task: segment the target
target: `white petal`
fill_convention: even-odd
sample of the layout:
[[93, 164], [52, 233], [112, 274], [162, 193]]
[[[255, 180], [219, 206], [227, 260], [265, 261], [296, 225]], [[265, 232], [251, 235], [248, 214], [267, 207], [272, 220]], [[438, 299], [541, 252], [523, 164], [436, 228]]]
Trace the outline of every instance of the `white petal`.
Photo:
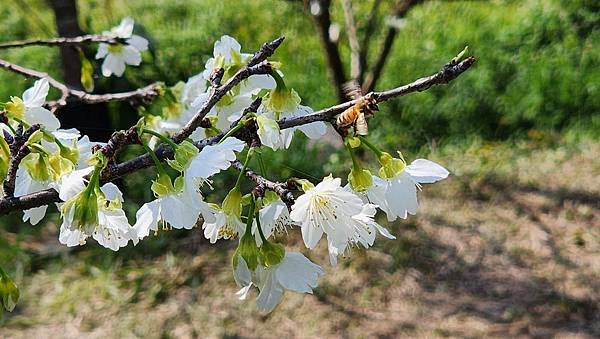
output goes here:
[[115, 55], [109, 53], [103, 62], [102, 67], [102, 72], [103, 76], [108, 77], [112, 74], [119, 77], [122, 76], [125, 70], [125, 62], [121, 56], [122, 55]]
[[237, 138], [229, 137], [218, 144], [206, 146], [202, 149], [196, 157], [194, 157], [184, 175], [194, 178], [208, 178], [217, 173], [230, 167], [232, 161], [236, 160], [236, 156], [234, 152], [240, 152], [245, 148], [245, 143]]
[[132, 34], [134, 26], [134, 22], [133, 18], [129, 17], [124, 17], [118, 26], [111, 29], [111, 32], [116, 35], [116, 37], [125, 39], [130, 37]]
[[121, 53], [121, 56], [124, 62], [129, 65], [138, 66], [141, 62], [141, 53], [135, 47], [129, 46], [124, 46]]
[[137, 50], [140, 52], [146, 51], [148, 48], [148, 40], [140, 36], [136, 35], [132, 35], [131, 38], [127, 39], [126, 42], [128, 45], [132, 46]]
[[[137, 234], [137, 238], [140, 240], [144, 238], [150, 234], [150, 230], [157, 231], [160, 212], [160, 203], [157, 199], [153, 201], [145, 204], [137, 211], [136, 216], [136, 222], [134, 228]], [[136, 238], [132, 238], [135, 245], [138, 241]]]
[[26, 90], [23, 94], [23, 102], [25, 106], [29, 108], [32, 107], [41, 107], [44, 103], [49, 90], [49, 84], [47, 78], [42, 79], [38, 80], [34, 83], [34, 86]]
[[88, 167], [83, 169], [74, 171], [62, 177], [60, 181], [58, 190], [59, 194], [59, 198], [63, 201], [66, 201], [76, 195], [80, 192], [85, 188], [85, 182], [84, 177], [92, 172], [94, 168], [92, 167]]
[[101, 188], [101, 190], [104, 194], [106, 199], [111, 201], [116, 200], [121, 202], [125, 201], [123, 199], [123, 195], [119, 188], [114, 184], [112, 183], [105, 183]]
[[241, 45], [233, 38], [227, 35], [223, 35], [220, 40], [216, 41], [214, 46], [213, 55], [214, 57], [223, 56], [225, 57], [225, 62], [228, 63], [231, 61], [232, 52], [239, 53], [241, 49]]
[[103, 58], [107, 56], [109, 52], [109, 45], [105, 43], [100, 43], [98, 47], [97, 54], [96, 52], [95, 59], [99, 59]]
[[60, 128], [60, 122], [53, 113], [46, 109], [42, 107], [28, 107], [25, 111], [25, 120], [31, 124], [39, 124], [45, 127], [46, 130], [52, 131], [56, 130]]
[[405, 171], [411, 175], [417, 182], [422, 183], [433, 183], [444, 179], [448, 177], [449, 173], [445, 168], [434, 162], [424, 159], [417, 159], [406, 167]]
[[199, 211], [194, 207], [184, 202], [181, 195], [169, 195], [161, 198], [161, 212], [163, 220], [170, 224], [173, 227], [179, 229], [181, 228], [190, 229], [195, 225], [199, 217]]
[[264, 282], [260, 288], [260, 292], [256, 300], [258, 310], [265, 313], [269, 313], [278, 305], [281, 300], [283, 293], [283, 289], [277, 282], [273, 273], [274, 272], [267, 272], [266, 278]]
[[313, 263], [301, 253], [295, 252], [286, 252], [284, 259], [276, 269], [276, 273], [277, 279], [282, 286], [287, 289], [302, 293], [312, 293], [312, 289], [316, 287], [319, 276], [323, 275], [324, 273], [320, 266]]
[[86, 238], [89, 237], [78, 229], [76, 230], [72, 230], [63, 223], [60, 228], [59, 241], [60, 243], [65, 245], [69, 247], [78, 246], [82, 245], [86, 243]]
[[37, 225], [44, 217], [46, 213], [47, 207], [47, 205], [43, 206], [42, 206], [30, 209], [24, 211], [23, 219], [23, 223], [29, 221], [31, 225]]

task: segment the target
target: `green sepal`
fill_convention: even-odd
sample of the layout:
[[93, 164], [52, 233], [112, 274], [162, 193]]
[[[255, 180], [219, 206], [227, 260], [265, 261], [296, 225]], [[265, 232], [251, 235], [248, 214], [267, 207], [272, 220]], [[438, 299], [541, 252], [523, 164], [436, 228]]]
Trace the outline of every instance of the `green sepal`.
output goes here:
[[357, 166], [353, 166], [348, 176], [348, 180], [352, 187], [355, 191], [360, 192], [364, 191], [371, 187], [373, 183], [372, 175], [371, 175], [370, 171]]
[[285, 255], [285, 248], [280, 244], [273, 243], [266, 241], [268, 242], [264, 242], [260, 248], [260, 257], [262, 265], [267, 268], [272, 267], [280, 263], [283, 259]]
[[402, 155], [399, 151], [398, 153], [400, 158], [393, 158], [390, 154], [386, 152], [382, 152], [379, 157], [379, 161], [382, 166], [379, 171], [380, 177], [388, 179], [394, 177], [404, 171], [406, 164]]
[[[256, 242], [253, 236], [249, 232], [245, 232], [245, 233], [240, 239], [238, 247], [235, 252], [234, 257], [238, 256], [242, 257], [251, 271], [255, 271], [259, 263], [260, 252], [256, 245]], [[236, 264], [234, 261], [234, 265]]]
[[240, 191], [239, 187], [233, 187], [224, 199], [222, 205], [222, 209], [225, 214], [237, 216], [241, 216], [242, 204], [242, 195]]

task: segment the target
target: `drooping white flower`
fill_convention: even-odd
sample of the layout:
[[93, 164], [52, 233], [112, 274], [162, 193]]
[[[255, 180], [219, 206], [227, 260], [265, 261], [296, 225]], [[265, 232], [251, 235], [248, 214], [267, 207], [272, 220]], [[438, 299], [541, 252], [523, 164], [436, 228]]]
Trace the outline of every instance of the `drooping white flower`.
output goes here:
[[[34, 178], [24, 166], [18, 168], [15, 183], [15, 196], [21, 196], [36, 192], [50, 188], [56, 188], [61, 177], [71, 172], [70, 170], [87, 168], [87, 161], [91, 155], [91, 148], [93, 144], [86, 135], [75, 143], [75, 141], [79, 135], [78, 131], [74, 129], [72, 130], [58, 130], [52, 133], [60, 142], [65, 144], [72, 143], [72, 147], [63, 147], [70, 155], [68, 161], [76, 161], [72, 166], [67, 163], [68, 166], [53, 166], [46, 161], [41, 155], [37, 156], [43, 161], [41, 171], [48, 173], [42, 176], [38, 175]], [[35, 225], [44, 218], [47, 210], [47, 205], [42, 206], [30, 209], [24, 211], [23, 221]], [[57, 161], [52, 161], [52, 165], [60, 162], [56, 159], [62, 155], [59, 148], [55, 143], [51, 143], [43, 140], [42, 144], [48, 151], [56, 154], [50, 157]], [[64, 163], [65, 159], [61, 159], [60, 163]]]
[[145, 204], [136, 212], [136, 222], [134, 226], [136, 236], [133, 240], [134, 244], [149, 235], [150, 231], [158, 231], [158, 226], [161, 222], [178, 229], [192, 229], [196, 224], [201, 214], [206, 218], [211, 216], [210, 211], [206, 203], [203, 202], [201, 196], [194, 200], [187, 192], [181, 190], [159, 197], [153, 201]]
[[376, 212], [376, 205], [370, 204], [365, 204], [362, 209], [358, 214], [352, 216], [350, 225], [354, 228], [354, 234], [349, 241], [336, 242], [331, 238], [328, 239], [328, 249], [330, 257], [330, 262], [334, 267], [337, 263], [337, 257], [345, 252], [349, 245], [362, 245], [366, 250], [373, 245], [377, 234], [378, 233], [389, 239], [395, 239], [395, 237], [385, 228], [377, 223], [374, 219]]
[[289, 290], [301, 293], [308, 293], [312, 294], [313, 289], [317, 287], [318, 278], [324, 274], [320, 266], [313, 263], [301, 253], [295, 252], [286, 252], [282, 262], [276, 265], [268, 268], [259, 265], [254, 272], [251, 272], [242, 258], [238, 256], [238, 264], [235, 268], [234, 275], [238, 284], [242, 288], [237, 294], [241, 300], [245, 299], [250, 289], [253, 285], [258, 287], [260, 292], [256, 300], [258, 310], [264, 313], [269, 313], [280, 303], [285, 290]]
[[[203, 76], [206, 80], [210, 80], [210, 76], [216, 68], [223, 68], [226, 72], [223, 80], [227, 80], [236, 71], [240, 68], [246, 65], [252, 56], [252, 54], [246, 53], [241, 53], [241, 45], [235, 39], [227, 35], [225, 35], [215, 42], [213, 52], [213, 57], [206, 62]], [[276, 84], [274, 79], [270, 76], [265, 74], [252, 75], [240, 83], [238, 90], [238, 94], [255, 94], [262, 89], [270, 89], [275, 88]]]
[[371, 202], [378, 205], [381, 210], [385, 212], [389, 221], [392, 221], [399, 217], [405, 219], [407, 218], [408, 214], [416, 214], [418, 205], [417, 196], [417, 189], [420, 189], [420, 184], [427, 183], [433, 183], [445, 179], [450, 174], [445, 168], [434, 162], [424, 159], [417, 159], [407, 166], [401, 166], [390, 171], [381, 171], [381, 175], [386, 178], [373, 177], [373, 186], [366, 191], [367, 196]]
[[88, 168], [83, 170], [76, 171], [64, 177], [59, 188], [59, 197], [65, 201], [61, 208], [63, 219], [60, 230], [59, 241], [69, 247], [83, 245], [90, 236], [96, 240], [99, 244], [114, 251], [125, 246], [134, 235], [133, 231], [122, 208], [123, 197], [121, 192], [116, 185], [109, 183], [102, 186], [99, 191], [85, 186], [84, 176], [89, 172]]
[[213, 220], [205, 220], [205, 221], [202, 227], [204, 231], [204, 237], [214, 244], [218, 239], [230, 239], [238, 235], [244, 233], [245, 227], [239, 216], [231, 213], [228, 213], [218, 206], [214, 204], [209, 204], [212, 211]]
[[5, 108], [8, 113], [9, 118], [21, 120], [30, 125], [39, 124], [49, 131], [57, 130], [60, 126], [60, 123], [53, 113], [43, 107], [49, 90], [49, 84], [47, 79], [43, 78], [35, 82], [33, 87], [29, 88], [23, 93], [22, 98], [12, 97], [10, 102], [6, 104]]
[[[287, 206], [282, 200], [277, 197], [266, 203], [260, 210], [258, 215], [263, 234], [267, 240], [273, 233], [285, 231], [292, 223]], [[262, 242], [261, 238], [257, 230], [258, 224], [254, 221], [252, 232], [254, 234], [257, 246], [261, 246]]]
[[124, 44], [112, 44], [100, 43], [95, 58], [100, 59], [104, 58], [102, 66], [102, 72], [103, 76], [108, 77], [113, 74], [119, 77], [123, 75], [126, 65], [138, 66], [141, 62], [141, 52], [148, 50], [148, 41], [144, 38], [137, 35], [133, 35], [134, 20], [130, 17], [125, 17], [118, 26], [111, 29], [111, 31], [104, 31], [102, 35], [115, 38], [126, 39]]
[[363, 203], [360, 197], [350, 191], [342, 188], [340, 179], [329, 176], [325, 178], [316, 186], [309, 189], [297, 199], [293, 206], [290, 216], [293, 221], [301, 225], [303, 239], [307, 248], [314, 249], [324, 232], [327, 234], [328, 241], [338, 245], [349, 242], [353, 238], [355, 231], [353, 226], [352, 217], [360, 212], [363, 207]]

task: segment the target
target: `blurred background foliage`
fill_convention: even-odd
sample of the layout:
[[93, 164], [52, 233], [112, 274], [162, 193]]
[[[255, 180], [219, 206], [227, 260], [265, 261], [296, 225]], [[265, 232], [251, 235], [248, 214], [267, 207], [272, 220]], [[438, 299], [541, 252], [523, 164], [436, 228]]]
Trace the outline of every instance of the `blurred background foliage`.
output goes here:
[[[372, 139], [391, 151], [402, 150], [411, 160], [417, 155], [470, 152], [474, 147], [483, 152], [492, 152], [499, 143], [529, 143], [526, 149], [552, 147], [582, 139], [598, 140], [600, 133], [600, 2], [592, 0], [496, 0], [492, 1], [427, 1], [413, 8], [404, 20], [376, 90], [389, 89], [434, 73], [467, 45], [470, 53], [479, 59], [474, 67], [447, 86], [442, 86], [387, 102], [370, 124]], [[245, 52], [254, 52], [264, 42], [283, 35], [287, 38], [273, 58], [283, 63], [287, 83], [296, 89], [306, 105], [318, 109], [336, 104], [335, 90], [329, 81], [325, 58], [307, 8], [301, 1], [256, 0], [250, 1], [193, 0], [91, 0], [78, 2], [80, 25], [85, 32], [97, 33], [115, 26], [125, 15], [136, 19], [136, 33], [150, 39], [150, 49], [140, 67], [128, 67], [123, 78], [95, 78], [97, 92], [113, 92], [136, 88], [157, 80], [172, 85], [202, 71], [215, 43], [224, 33], [236, 37]], [[297, 175], [317, 180], [330, 172], [345, 177], [350, 162], [345, 152], [337, 152], [335, 143], [309, 143], [298, 134], [290, 151], [275, 153], [265, 150], [261, 156], [268, 166], [265, 174], [275, 180]], [[24, 270], [48, 266], [35, 244], [22, 239], [41, 238], [57, 231], [42, 227], [27, 227], [20, 222], [20, 214], [0, 218], [0, 263], [20, 279]], [[14, 0], [0, 7], [0, 36], [2, 41], [55, 37], [56, 31], [52, 12], [45, 0]], [[78, 250], [85, 261], [108, 267], [117, 258], [125, 260], [151, 254], [158, 255], [176, 247], [169, 239], [186, 236], [185, 232], [175, 231], [134, 248], [126, 248], [115, 255], [93, 245]], [[44, 47], [0, 50], [0, 58], [61, 78], [59, 49]], [[128, 177], [121, 182], [130, 204], [127, 211], [131, 222], [138, 206], [152, 197], [147, 182], [154, 172], [150, 169]], [[11, 95], [20, 95], [33, 81], [0, 69], [0, 101], [7, 101]], [[126, 104], [113, 103], [108, 107], [112, 129], [127, 128], [137, 119], [136, 112]], [[376, 59], [386, 28], [386, 15], [380, 15], [378, 27], [369, 41], [370, 59]], [[236, 174], [232, 171], [216, 179], [213, 201], [218, 201], [226, 194], [221, 189]], [[359, 33], [372, 1], [355, 1]], [[336, 2], [332, 15], [333, 21], [343, 27], [344, 20], [340, 4]], [[342, 29], [340, 41], [342, 59], [348, 61], [350, 52]], [[393, 1], [382, 1], [380, 13], [388, 13]], [[139, 154], [141, 150], [134, 147], [125, 156]], [[91, 60], [96, 50], [93, 46], [86, 52]], [[459, 164], [447, 163], [452, 172]], [[97, 76], [101, 63], [95, 63]]]

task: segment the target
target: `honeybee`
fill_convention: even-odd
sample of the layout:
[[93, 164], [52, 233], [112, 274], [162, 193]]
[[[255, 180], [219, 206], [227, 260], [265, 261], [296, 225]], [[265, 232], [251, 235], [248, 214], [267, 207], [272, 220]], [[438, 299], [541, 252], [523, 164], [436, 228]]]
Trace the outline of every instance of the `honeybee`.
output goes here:
[[368, 128], [367, 119], [374, 115], [374, 112], [379, 111], [376, 99], [370, 95], [364, 96], [364, 95], [360, 86], [356, 81], [350, 81], [344, 85], [344, 90], [349, 97], [353, 99], [358, 99], [357, 103], [344, 111], [337, 116], [336, 121], [337, 126], [343, 130], [347, 130], [351, 126], [353, 126], [356, 134], [364, 136], [368, 135]]

